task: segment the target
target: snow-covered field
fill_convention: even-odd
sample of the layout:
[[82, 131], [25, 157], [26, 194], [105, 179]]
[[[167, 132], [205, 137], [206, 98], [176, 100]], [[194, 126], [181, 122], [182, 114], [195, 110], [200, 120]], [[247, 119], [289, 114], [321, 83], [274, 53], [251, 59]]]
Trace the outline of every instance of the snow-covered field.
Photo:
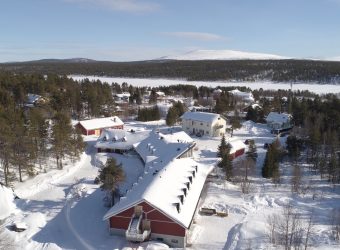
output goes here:
[[[69, 163], [63, 170], [54, 170], [16, 186], [15, 192], [22, 199], [14, 201], [12, 196], [6, 191], [7, 197], [11, 202], [5, 212], [10, 215], [0, 224], [0, 244], [7, 244], [5, 249], [68, 249], [135, 249], [140, 245], [128, 242], [122, 237], [109, 235], [106, 222], [101, 219], [108, 209], [103, 204], [104, 193], [92, 182], [98, 173], [99, 163], [105, 163], [107, 157], [116, 157], [118, 162], [122, 162], [127, 178], [125, 185], [129, 186], [136, 180], [143, 169], [141, 161], [136, 156], [126, 156], [115, 154], [96, 153], [93, 147], [96, 137], [87, 137], [88, 148], [78, 163], [74, 164]], [[310, 241], [313, 245], [312, 249], [339, 249], [340, 245], [335, 245], [330, 236], [330, 215], [333, 208], [340, 207], [339, 187], [331, 188], [326, 181], [321, 181], [315, 176], [311, 176], [303, 180], [310, 186], [310, 190], [303, 195], [292, 195], [290, 191], [289, 178], [290, 170], [289, 164], [282, 164], [282, 184], [276, 187], [270, 181], [260, 177], [261, 169], [265, 154], [264, 143], [273, 141], [275, 138], [264, 125], [245, 122], [240, 130], [236, 130], [233, 137], [243, 139], [254, 139], [258, 147], [258, 159], [255, 173], [252, 179], [254, 183], [249, 194], [243, 195], [238, 186], [223, 180], [209, 182], [202, 196], [200, 206], [210, 207], [229, 212], [228, 217], [206, 216], [196, 213], [190, 235], [191, 249], [272, 249], [266, 236], [267, 230], [266, 219], [269, 214], [282, 212], [282, 207], [289, 201], [300, 211], [303, 216], [308, 215], [313, 209], [315, 216], [314, 232]], [[197, 147], [194, 157], [202, 163], [210, 164], [217, 163], [216, 152], [221, 138], [196, 137]], [[162, 126], [163, 122], [148, 123], [132, 122], [127, 125], [127, 129], [136, 128], [151, 129], [156, 126]], [[27, 230], [20, 233], [9, 231], [9, 227], [14, 221], [27, 225]], [[148, 247], [145, 243], [138, 249], [160, 249], [165, 246], [151, 243]], [[281, 137], [280, 142], [284, 143], [285, 138]]]
[[[163, 86], [175, 85], [180, 84], [188, 84], [198, 86], [205, 86], [214, 88], [220, 86], [231, 86], [248, 87], [252, 89], [276, 90], [281, 89], [285, 90], [289, 90], [291, 87], [289, 83], [276, 83], [267, 81], [251, 82], [210, 81], [187, 81], [184, 79], [166, 79], [144, 78], [104, 77], [94, 76], [80, 76], [72, 75], [74, 76], [69, 76], [75, 80], [81, 80], [87, 78], [94, 81], [99, 80], [103, 82], [112, 83], [117, 83], [121, 84], [125, 82], [134, 86], [156, 87]], [[299, 91], [307, 90], [314, 93], [319, 94], [335, 93], [340, 93], [340, 85], [326, 84], [308, 83], [293, 83], [293, 91], [301, 90]]]

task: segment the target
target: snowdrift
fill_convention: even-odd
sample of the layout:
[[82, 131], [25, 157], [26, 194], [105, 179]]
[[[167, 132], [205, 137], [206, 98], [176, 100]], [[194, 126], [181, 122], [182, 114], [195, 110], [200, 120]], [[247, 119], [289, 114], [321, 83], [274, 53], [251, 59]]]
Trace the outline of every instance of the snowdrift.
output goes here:
[[0, 184], [0, 220], [2, 220], [9, 216], [12, 212], [13, 213], [16, 208], [16, 206], [14, 202], [15, 196], [12, 190]]

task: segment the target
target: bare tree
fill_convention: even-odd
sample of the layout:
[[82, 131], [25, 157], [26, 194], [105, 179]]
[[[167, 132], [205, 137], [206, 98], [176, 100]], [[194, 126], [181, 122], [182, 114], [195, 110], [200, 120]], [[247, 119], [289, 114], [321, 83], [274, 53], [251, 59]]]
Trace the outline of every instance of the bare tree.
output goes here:
[[308, 243], [310, 238], [313, 233], [314, 221], [314, 213], [312, 212], [309, 216], [308, 218], [306, 231], [305, 234], [304, 246], [304, 250], [307, 250], [308, 246]]
[[267, 228], [268, 232], [267, 235], [269, 239], [271, 244], [283, 246], [285, 250], [295, 249], [299, 249], [303, 246], [305, 250], [308, 248], [308, 243], [310, 238], [313, 231], [313, 212], [308, 218], [307, 224], [303, 223], [303, 221], [300, 215], [294, 208], [291, 203], [287, 203], [283, 208], [282, 213], [278, 214], [273, 214], [267, 217]]
[[293, 171], [291, 181], [291, 189], [292, 193], [300, 193], [301, 185], [301, 179], [302, 179], [301, 175], [301, 171], [300, 166], [297, 165], [297, 163], [294, 163], [293, 167]]
[[331, 218], [332, 222], [332, 232], [335, 240], [339, 241], [340, 239], [340, 208], [334, 208], [332, 212]]
[[253, 159], [249, 158], [245, 158], [237, 162], [235, 167], [234, 168], [235, 176], [235, 180], [240, 186], [242, 193], [246, 194], [250, 192], [252, 184], [251, 179], [250, 181], [249, 176], [252, 176], [254, 172], [255, 166], [255, 162]]

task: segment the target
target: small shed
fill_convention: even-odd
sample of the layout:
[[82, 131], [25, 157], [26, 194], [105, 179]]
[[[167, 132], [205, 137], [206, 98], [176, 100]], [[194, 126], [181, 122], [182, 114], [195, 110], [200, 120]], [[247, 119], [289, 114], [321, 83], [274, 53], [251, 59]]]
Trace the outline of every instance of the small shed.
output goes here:
[[237, 140], [233, 141], [227, 142], [230, 147], [230, 155], [231, 159], [234, 159], [244, 154], [245, 152], [246, 145], [240, 140]]
[[76, 124], [76, 127], [81, 131], [83, 135], [94, 135], [99, 136], [104, 128], [124, 129], [124, 124], [122, 120], [118, 117], [116, 116], [112, 116], [114, 117], [109, 117], [92, 119], [80, 121]]

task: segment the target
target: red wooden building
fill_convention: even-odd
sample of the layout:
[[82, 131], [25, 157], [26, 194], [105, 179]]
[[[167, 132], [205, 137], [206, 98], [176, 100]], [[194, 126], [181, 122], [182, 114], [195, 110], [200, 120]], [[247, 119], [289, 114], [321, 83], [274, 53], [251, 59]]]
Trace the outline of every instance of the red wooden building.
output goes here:
[[87, 120], [79, 121], [76, 126], [81, 131], [83, 135], [95, 135], [99, 136], [104, 128], [124, 129], [124, 124], [120, 118], [116, 116], [112, 116], [114, 117], [110, 117], [91, 119]]
[[[141, 242], [147, 240], [155, 240], [163, 242], [172, 247], [182, 248], [186, 246], [187, 240], [187, 233], [190, 228], [206, 178], [212, 167], [199, 164], [191, 158], [189, 152], [195, 144], [192, 142], [187, 143], [179, 142], [179, 138], [173, 138], [169, 139], [166, 135], [159, 133], [155, 133], [137, 145], [136, 150], [143, 160], [145, 164], [144, 173], [132, 187], [107, 213], [104, 218], [108, 223], [111, 234], [124, 236], [127, 240], [135, 242]], [[183, 137], [183, 131], [179, 136]]]
[[239, 140], [235, 141], [232, 141], [228, 142], [228, 144], [230, 147], [230, 158], [233, 159], [234, 159], [244, 154], [245, 152], [246, 145], [241, 141]]

